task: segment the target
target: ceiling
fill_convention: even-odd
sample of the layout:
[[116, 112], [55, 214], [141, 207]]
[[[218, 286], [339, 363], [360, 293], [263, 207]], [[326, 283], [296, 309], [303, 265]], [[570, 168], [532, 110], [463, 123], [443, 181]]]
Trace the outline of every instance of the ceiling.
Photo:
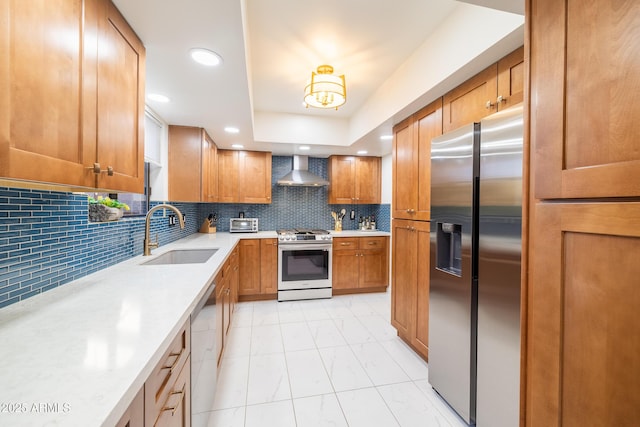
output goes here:
[[[168, 124], [204, 127], [220, 148], [231, 148], [232, 144], [241, 144], [246, 149], [264, 150], [283, 155], [300, 154], [323, 157], [332, 154], [353, 154], [363, 149], [372, 155], [385, 155], [391, 151], [391, 141], [379, 139], [397, 122], [522, 44], [524, 0], [403, 0], [399, 2], [362, 0], [310, 2], [295, 0], [186, 0], [179, 2], [168, 0], [113, 0], [146, 46], [146, 93], [161, 93], [171, 98], [168, 104], [147, 99], [147, 105]], [[336, 73], [346, 75], [347, 103], [337, 110], [305, 108], [302, 103], [304, 87], [313, 69], [325, 63], [333, 66]], [[202, 46], [223, 56], [223, 63], [216, 67], [205, 67], [190, 60], [189, 49]], [[228, 126], [239, 128], [239, 134], [228, 134], [223, 129]], [[300, 145], [310, 146], [310, 151], [300, 151]]]

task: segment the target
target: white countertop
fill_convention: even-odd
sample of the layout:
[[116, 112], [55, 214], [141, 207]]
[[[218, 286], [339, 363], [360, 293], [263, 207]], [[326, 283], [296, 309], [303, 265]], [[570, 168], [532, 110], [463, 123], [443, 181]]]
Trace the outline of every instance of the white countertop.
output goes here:
[[[168, 347], [172, 339], [185, 322], [235, 245], [240, 239], [277, 237], [275, 230], [255, 233], [229, 233], [195, 234], [153, 250], [151, 257], [138, 256], [62, 286], [0, 310], [0, 425], [25, 426], [79, 426], [112, 425], [118, 421]], [[205, 264], [140, 265], [169, 250], [190, 248], [219, 248]], [[330, 231], [336, 237], [389, 236], [385, 231]]]
[[[171, 340], [182, 326], [239, 239], [254, 238], [276, 238], [276, 232], [260, 232], [248, 234], [215, 233], [210, 235], [197, 233], [154, 250], [151, 257], [139, 256], [10, 306], [0, 309], [0, 425], [23, 426], [82, 426], [115, 425], [167, 348]], [[206, 263], [174, 265], [139, 265], [171, 249], [219, 248]]]

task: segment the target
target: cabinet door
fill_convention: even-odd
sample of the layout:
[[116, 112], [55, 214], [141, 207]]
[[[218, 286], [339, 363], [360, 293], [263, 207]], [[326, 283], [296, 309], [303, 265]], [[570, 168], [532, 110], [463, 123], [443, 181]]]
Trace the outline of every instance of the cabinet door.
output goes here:
[[410, 117], [397, 124], [394, 128], [394, 135], [392, 155], [393, 169], [393, 217], [400, 219], [411, 219], [414, 211], [417, 206], [419, 182], [418, 177], [419, 171], [418, 166], [419, 162], [417, 141], [414, 138], [414, 118]]
[[497, 111], [496, 105], [497, 91], [497, 64], [494, 64], [489, 67], [465, 82], [450, 92], [444, 95], [443, 100], [443, 132], [445, 133], [467, 124], [477, 122], [484, 117]]
[[380, 204], [381, 200], [381, 157], [356, 157], [355, 168], [355, 203], [360, 204]]
[[260, 294], [260, 289], [261, 279], [260, 275], [261, 271], [261, 248], [259, 239], [244, 239], [239, 242], [240, 253], [239, 254], [240, 271], [238, 295], [255, 295]]
[[203, 175], [202, 179], [203, 185], [203, 201], [210, 202], [217, 202], [218, 194], [218, 154], [217, 156], [218, 149], [214, 142], [207, 133], [203, 130], [205, 141], [204, 145], [205, 149], [205, 155], [203, 159]]
[[230, 257], [230, 265], [231, 269], [229, 286], [231, 298], [230, 305], [231, 303], [231, 315], [235, 309], [235, 305], [238, 301], [239, 285], [240, 264], [239, 255], [240, 250], [238, 246], [236, 246], [233, 251]]
[[524, 46], [523, 46], [501, 59], [497, 64], [497, 94], [498, 96], [496, 100], [498, 110], [502, 110], [510, 107], [522, 102], [524, 93]]
[[354, 248], [355, 249], [337, 250], [332, 251], [332, 282], [333, 288], [337, 290], [348, 289], [354, 289], [358, 288], [359, 276], [360, 272], [359, 263], [360, 259], [358, 250]]
[[429, 318], [429, 288], [430, 266], [430, 224], [426, 222], [414, 222], [412, 225], [415, 229], [417, 249], [416, 250], [417, 261], [416, 272], [416, 286], [415, 295], [413, 299], [413, 315], [410, 341], [414, 348], [426, 359], [428, 358], [428, 340]]
[[277, 250], [277, 239], [260, 239], [260, 258], [260, 294], [277, 294], [277, 270], [278, 266], [277, 261], [278, 254]]
[[393, 240], [392, 283], [392, 293], [391, 322], [394, 327], [398, 330], [399, 335], [406, 339], [410, 339], [411, 324], [413, 317], [413, 299], [416, 292], [417, 262], [417, 234], [414, 230], [414, 222], [405, 220], [393, 220], [392, 225]]
[[413, 209], [408, 218], [416, 220], [430, 220], [431, 164], [431, 140], [436, 137], [442, 135], [442, 99], [440, 98], [416, 114], [416, 121], [414, 127], [414, 138], [416, 142], [417, 153], [413, 153], [417, 160], [418, 171], [417, 174], [417, 204]]
[[233, 203], [237, 202], [238, 196], [238, 174], [239, 160], [238, 151], [228, 150], [218, 150], [218, 202], [223, 203]]
[[199, 202], [201, 197], [202, 154], [203, 152], [202, 130], [200, 128], [170, 125], [168, 132], [169, 136], [168, 159], [169, 176], [168, 181], [169, 193], [168, 193], [170, 201]]
[[529, 268], [527, 352], [527, 402], [526, 406], [527, 426], [562, 427], [592, 425], [607, 426], [630, 425], [640, 417], [640, 395], [638, 391], [640, 339], [638, 316], [640, 297], [638, 255], [640, 251], [640, 202], [628, 203], [537, 203], [534, 210], [532, 230], [544, 230], [532, 236], [529, 252]]
[[356, 174], [355, 157], [351, 156], [332, 156], [329, 158], [328, 171], [330, 184], [329, 189], [329, 204], [351, 204], [355, 202], [355, 184]]
[[531, 117], [531, 151], [535, 167], [533, 171], [535, 178], [534, 195], [538, 198], [579, 198], [640, 196], [640, 119], [640, 96], [640, 68], [638, 61], [640, 54], [640, 8], [637, 1], [592, 0], [587, 3], [576, 1], [531, 0], [530, 60], [531, 74]]
[[144, 185], [144, 119], [145, 47], [110, 0], [99, 0], [106, 11], [104, 17], [100, 17], [100, 31], [98, 40], [97, 92], [97, 161], [103, 169], [112, 168], [114, 174], [98, 173], [97, 188], [138, 193], [143, 193]]
[[239, 154], [239, 170], [235, 172], [239, 175], [238, 181], [239, 185], [239, 203], [271, 203], [271, 153], [265, 152], [240, 151]]
[[215, 348], [217, 352], [217, 364], [219, 368], [222, 358], [225, 341], [224, 337], [225, 333], [224, 328], [224, 300], [223, 295], [227, 287], [226, 283], [227, 279], [224, 274], [224, 266], [216, 277], [215, 281], [216, 285], [215, 294], [216, 292], [215, 303], [216, 307], [215, 316]]
[[159, 417], [153, 427], [191, 427], [191, 379], [190, 360], [187, 360], [174, 384], [168, 397], [161, 410]]
[[144, 387], [142, 387], [133, 400], [121, 418], [115, 426], [116, 427], [144, 427]]
[[0, 8], [0, 51], [4, 52], [0, 57], [0, 165], [0, 176], [4, 177], [87, 187], [95, 187], [95, 175], [88, 169], [95, 161], [96, 125], [95, 70], [96, 62], [97, 0], [70, 0], [24, 1], [2, 1]]
[[358, 287], [362, 288], [383, 287], [388, 285], [388, 259], [386, 251], [383, 249], [378, 249], [376, 250], [364, 250], [359, 251], [359, 274]]

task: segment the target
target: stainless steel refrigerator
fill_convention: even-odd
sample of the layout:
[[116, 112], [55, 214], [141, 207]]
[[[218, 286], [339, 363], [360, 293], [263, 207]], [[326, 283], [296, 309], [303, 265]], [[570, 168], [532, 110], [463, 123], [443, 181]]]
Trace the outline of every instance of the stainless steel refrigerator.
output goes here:
[[431, 235], [429, 341], [429, 383], [467, 423], [483, 427], [517, 426], [519, 417], [520, 333], [520, 287], [523, 113], [521, 106], [516, 106], [432, 140], [431, 159]]

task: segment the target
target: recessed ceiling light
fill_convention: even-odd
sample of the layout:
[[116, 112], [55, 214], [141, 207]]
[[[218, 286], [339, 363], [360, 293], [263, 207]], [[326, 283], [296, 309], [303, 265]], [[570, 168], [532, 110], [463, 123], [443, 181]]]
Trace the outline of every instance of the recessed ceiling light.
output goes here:
[[193, 60], [203, 65], [208, 66], [215, 66], [219, 65], [222, 61], [222, 57], [218, 54], [210, 50], [202, 48], [194, 48], [189, 51]]
[[393, 139], [393, 135], [382, 135], [381, 137], [380, 135], [380, 140], [391, 140]]
[[303, 151], [311, 150], [310, 149], [310, 147], [308, 146], [300, 146], [299, 149]]
[[229, 126], [228, 126], [224, 128], [224, 131], [228, 133], [235, 134], [239, 133], [239, 129], [235, 127]]
[[356, 154], [363, 155], [369, 153], [365, 150], [360, 150], [356, 152], [358, 153]]
[[153, 93], [152, 93], [147, 96], [147, 99], [149, 99], [149, 100], [163, 103], [167, 103], [171, 100], [166, 96], [161, 94]]
[[243, 148], [245, 147], [241, 144], [232, 144], [232, 148]]

